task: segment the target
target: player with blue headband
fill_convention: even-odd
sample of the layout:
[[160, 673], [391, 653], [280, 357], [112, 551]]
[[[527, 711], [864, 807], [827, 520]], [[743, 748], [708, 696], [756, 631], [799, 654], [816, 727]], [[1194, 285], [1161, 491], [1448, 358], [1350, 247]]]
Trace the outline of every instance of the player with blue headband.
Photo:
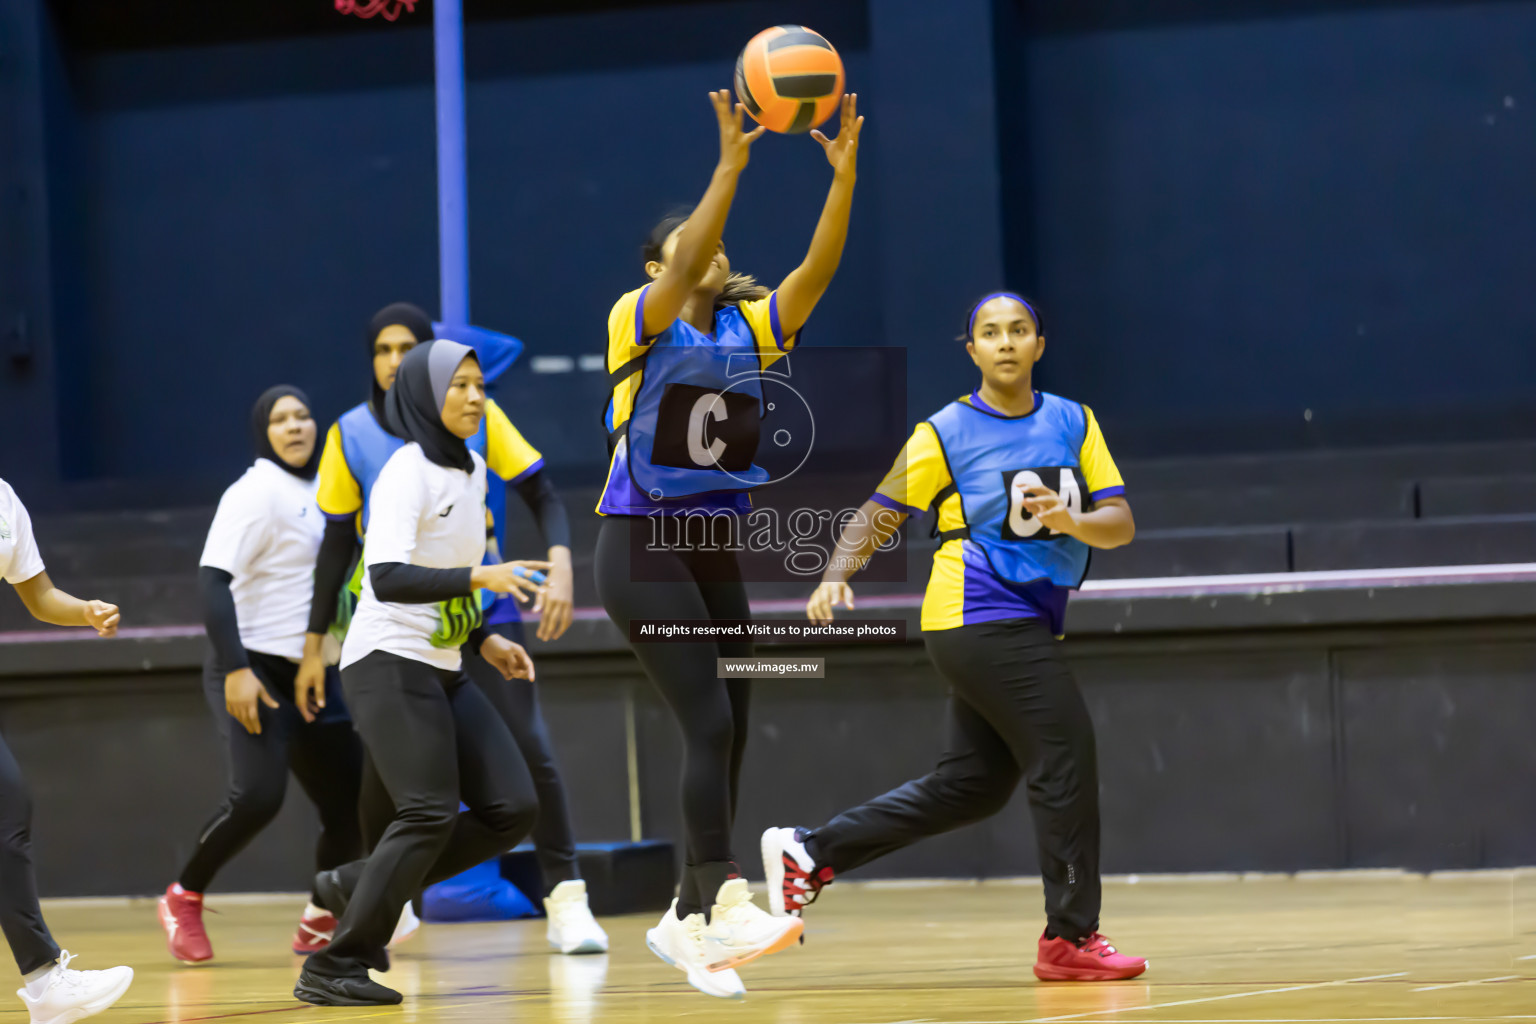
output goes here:
[[1040, 313], [1020, 294], [998, 290], [974, 303], [967, 318], [966, 351], [982, 375], [979, 387], [919, 423], [894, 466], [844, 533], [821, 583], [806, 605], [810, 620], [828, 623], [834, 606], [854, 607], [848, 580], [909, 516], [936, 509], [937, 550], [920, 617], [929, 656], [950, 688], [948, 749], [933, 772], [837, 816], [819, 829], [771, 828], [761, 838], [772, 912], [798, 915], [836, 876], [917, 841], [990, 817], [1005, 807], [1026, 772], [1044, 885], [1046, 920], [1033, 971], [1041, 980], [1096, 981], [1136, 977], [1147, 961], [1119, 953], [1100, 932], [1100, 826], [1094, 726], [1059, 644], [1068, 597], [1086, 578], [1091, 550], [1130, 543], [1136, 529], [1121, 479], [1093, 413], [1083, 404], [1034, 389], [1033, 368], [1046, 349]]

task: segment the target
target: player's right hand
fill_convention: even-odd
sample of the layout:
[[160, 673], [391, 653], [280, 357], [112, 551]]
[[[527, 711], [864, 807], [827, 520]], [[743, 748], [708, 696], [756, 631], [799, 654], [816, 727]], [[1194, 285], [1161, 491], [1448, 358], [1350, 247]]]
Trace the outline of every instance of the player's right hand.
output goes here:
[[245, 668], [227, 674], [225, 682], [226, 709], [249, 733], [254, 735], [262, 733], [257, 700], [276, 710], [280, 705], [265, 689], [260, 681], [251, 669]]
[[[547, 561], [520, 560], [474, 567], [471, 578], [472, 586], [503, 594], [515, 594], [524, 600], [531, 600], [542, 592], [543, 586], [527, 575], [536, 570], [546, 574], [553, 566]], [[524, 575], [519, 575], [516, 570], [523, 569]]]
[[806, 609], [808, 619], [818, 625], [826, 625], [833, 621], [833, 608], [839, 606], [852, 610], [854, 606], [854, 596], [851, 587], [845, 582], [823, 582], [815, 590], [808, 601]]
[[709, 93], [715, 110], [720, 134], [720, 166], [738, 171], [748, 164], [750, 145], [767, 130], [762, 125], [750, 132], [742, 132], [745, 109], [740, 103], [733, 104], [730, 90], [719, 90]]

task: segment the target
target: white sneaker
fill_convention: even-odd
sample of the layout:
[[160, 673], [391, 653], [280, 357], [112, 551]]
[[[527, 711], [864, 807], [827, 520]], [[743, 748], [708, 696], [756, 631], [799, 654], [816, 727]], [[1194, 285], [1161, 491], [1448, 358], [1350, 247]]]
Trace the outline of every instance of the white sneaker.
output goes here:
[[736, 967], [761, 957], [783, 950], [797, 941], [803, 933], [804, 923], [799, 917], [773, 917], [755, 904], [745, 878], [732, 878], [721, 886], [704, 933], [704, 943], [711, 970]]
[[761, 850], [767, 884], [767, 901], [770, 913], [777, 917], [789, 915], [801, 916], [804, 907], [815, 901], [820, 892], [833, 879], [832, 871], [827, 868], [818, 868], [798, 836], [800, 830], [793, 828], [768, 828], [761, 837]]
[[32, 1024], [69, 1024], [108, 1009], [125, 994], [135, 975], [130, 967], [120, 966], [108, 970], [82, 971], [69, 969], [67, 965], [74, 958], [66, 951], [62, 951], [58, 963], [48, 975], [46, 985], [37, 997], [30, 996], [25, 986], [17, 992], [29, 1011]]
[[719, 998], [740, 999], [745, 995], [745, 988], [736, 972], [728, 968], [716, 971], [710, 970], [703, 940], [705, 922], [702, 914], [694, 914], [683, 920], [677, 919], [675, 899], [657, 926], [646, 933], [647, 946], [663, 961], [685, 972], [688, 982], [704, 994]]
[[590, 912], [585, 882], [579, 879], [566, 881], [557, 885], [543, 902], [548, 917], [547, 938], [549, 945], [563, 954], [606, 953], [609, 947], [609, 938]]
[[393, 948], [407, 941], [417, 933], [421, 923], [415, 912], [411, 902], [407, 902], [403, 908], [392, 936], [386, 948]]

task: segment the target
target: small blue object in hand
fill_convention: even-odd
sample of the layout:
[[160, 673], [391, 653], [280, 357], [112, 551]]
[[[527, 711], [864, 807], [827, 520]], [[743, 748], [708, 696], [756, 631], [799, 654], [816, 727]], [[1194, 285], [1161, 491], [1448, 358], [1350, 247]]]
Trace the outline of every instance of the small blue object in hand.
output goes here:
[[547, 581], [547, 576], [544, 572], [536, 570], [528, 570], [521, 566], [514, 566], [513, 571], [514, 575], [522, 578], [526, 578], [538, 585], [542, 585]]

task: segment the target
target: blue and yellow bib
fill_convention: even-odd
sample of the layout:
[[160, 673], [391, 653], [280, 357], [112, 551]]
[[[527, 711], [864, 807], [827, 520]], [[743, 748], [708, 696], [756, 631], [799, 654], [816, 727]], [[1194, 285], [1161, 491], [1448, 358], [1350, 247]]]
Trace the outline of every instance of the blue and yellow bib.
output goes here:
[[928, 420], [937, 435], [960, 501], [963, 525], [941, 533], [942, 540], [958, 538], [980, 550], [999, 578], [1020, 585], [1047, 579], [1057, 587], [1078, 588], [1087, 574], [1091, 548], [1077, 539], [1050, 530], [1025, 509], [1022, 501], [1030, 486], [1044, 486], [1059, 493], [1075, 512], [1088, 508], [1089, 490], [1080, 466], [1080, 454], [1087, 432], [1087, 418], [1081, 405], [1049, 394], [1040, 394], [1038, 408], [1023, 417], [1007, 417], [961, 400], [950, 404]]
[[742, 511], [750, 508], [749, 491], [768, 481], [770, 473], [755, 462], [763, 410], [762, 372], [793, 347], [794, 339], [781, 337], [774, 296], [723, 307], [715, 312], [711, 333], [706, 334], [678, 319], [653, 339], [643, 337], [644, 288], [622, 296], [610, 314], [608, 365], [611, 393], [604, 414], [611, 456], [608, 480], [598, 506], [600, 514], [646, 514], [662, 510], [727, 509]]

